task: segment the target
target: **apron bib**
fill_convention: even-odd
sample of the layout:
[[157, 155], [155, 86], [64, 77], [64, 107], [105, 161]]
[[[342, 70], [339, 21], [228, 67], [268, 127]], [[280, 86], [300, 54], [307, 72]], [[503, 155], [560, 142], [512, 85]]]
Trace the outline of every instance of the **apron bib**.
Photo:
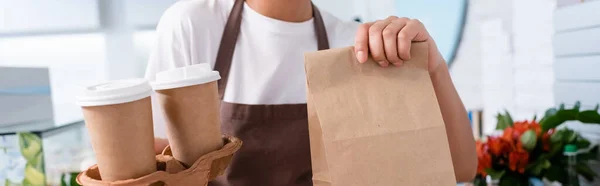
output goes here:
[[[244, 144], [234, 156], [230, 165], [224, 175], [211, 182], [209, 186], [312, 186], [312, 175], [306, 104], [260, 105], [250, 105], [231, 103], [221, 101], [221, 120], [223, 133], [234, 136], [242, 140]], [[220, 96], [223, 100], [235, 47], [240, 30], [244, 0], [236, 0], [228, 18], [223, 34], [217, 56], [215, 68], [220, 73], [222, 78], [218, 83]], [[323, 20], [317, 8], [313, 5], [314, 28], [317, 37], [319, 50], [330, 49]]]

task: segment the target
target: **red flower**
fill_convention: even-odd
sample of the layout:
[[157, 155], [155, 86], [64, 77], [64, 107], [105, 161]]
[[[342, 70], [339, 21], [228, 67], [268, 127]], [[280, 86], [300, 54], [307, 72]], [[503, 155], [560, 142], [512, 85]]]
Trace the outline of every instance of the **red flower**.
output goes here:
[[509, 169], [513, 171], [517, 171], [520, 173], [524, 173], [524, 172], [529, 160], [529, 156], [528, 152], [524, 149], [522, 147], [522, 143], [518, 142], [516, 147], [513, 151], [509, 153]]
[[506, 153], [510, 151], [511, 147], [510, 143], [502, 138], [496, 137], [489, 137], [487, 143], [489, 146], [490, 151], [492, 154], [493, 155], [498, 156], [504, 153]]
[[[488, 137], [487, 142], [483, 143], [479, 141], [477, 143], [477, 153], [478, 161], [477, 174], [483, 176], [488, 176], [485, 170], [492, 167], [496, 168], [505, 169], [523, 174], [524, 174], [527, 166], [530, 162], [530, 153], [524, 148], [521, 139], [522, 135], [531, 130], [533, 130], [523, 139], [529, 149], [534, 139], [531, 138], [537, 138], [537, 143], [541, 143], [545, 152], [549, 151], [551, 143], [550, 142], [550, 137], [554, 131], [554, 128], [543, 134], [540, 124], [535, 121], [520, 121], [514, 123], [512, 127], [508, 127], [504, 129], [502, 136], [494, 137]], [[536, 134], [534, 136], [530, 134]], [[534, 159], [537, 157], [531, 157]]]
[[538, 137], [541, 135], [542, 129], [540, 124], [535, 121], [531, 121], [530, 124], [530, 129], [533, 129]]
[[514, 129], [512, 127], [509, 127], [505, 128], [505, 129], [503, 133], [502, 139], [510, 143], [513, 143], [514, 140], [512, 139], [514, 138], [513, 135]]
[[487, 174], [484, 169], [491, 168], [492, 163], [491, 156], [488, 152], [488, 145], [479, 141], [477, 141], [476, 144], [476, 149], [478, 160], [477, 170], [477, 174], [482, 175], [483, 177], [487, 176]]
[[528, 129], [529, 131], [529, 123], [526, 121], [518, 121], [513, 124], [513, 126], [515, 133], [513, 134], [518, 134], [520, 137], [520, 133], [521, 134], [527, 131]]
[[553, 134], [555, 129], [554, 128], [547, 131], [547, 132], [543, 134], [541, 138], [542, 138], [542, 143], [544, 152], [545, 151], [550, 151], [551, 146], [549, 145], [551, 145], [550, 138], [552, 134]]
[[533, 120], [531, 121], [519, 121], [514, 123], [513, 126], [513, 127], [516, 132], [512, 134], [514, 135], [513, 137], [519, 136], [529, 130], [532, 129], [536, 132], [536, 136], [540, 136], [542, 130], [540, 124]]

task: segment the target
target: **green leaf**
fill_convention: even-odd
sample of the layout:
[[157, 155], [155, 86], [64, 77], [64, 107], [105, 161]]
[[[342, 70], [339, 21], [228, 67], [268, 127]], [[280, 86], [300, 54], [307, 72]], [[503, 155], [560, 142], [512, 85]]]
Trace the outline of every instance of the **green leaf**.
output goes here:
[[577, 140], [578, 135], [575, 131], [565, 128], [564, 128], [557, 131], [553, 134], [552, 134], [550, 138], [550, 142], [553, 144], [560, 142], [567, 144], [571, 144], [576, 143], [576, 138]]
[[537, 121], [537, 115], [534, 115], [533, 119], [531, 120], [533, 121]]
[[553, 116], [556, 114], [557, 110], [558, 109], [552, 108], [548, 108], [550, 109], [547, 109], [543, 117], [541, 118], [543, 119], [540, 119], [539, 123], [543, 123], [548, 117]]
[[576, 120], [579, 113], [579, 111], [574, 109], [570, 109], [568, 110], [559, 110], [556, 114], [557, 117], [564, 122], [565, 121], [572, 120]]
[[506, 123], [504, 120], [504, 118], [500, 115], [502, 114], [498, 114], [496, 115], [497, 123], [496, 130], [504, 130], [502, 129], [507, 128]]
[[474, 179], [473, 184], [475, 186], [487, 186], [487, 182], [486, 182], [485, 178], [481, 177], [478, 177]]
[[500, 114], [500, 113], [496, 116], [497, 118], [497, 125], [496, 129], [499, 130], [503, 130], [506, 128], [513, 126], [513, 120], [510, 114], [505, 110], [504, 114]]
[[535, 147], [537, 143], [537, 137], [535, 131], [530, 129], [521, 135], [520, 140], [523, 146], [527, 151], [531, 152]]
[[598, 153], [599, 152], [599, 148], [600, 146], [598, 145], [596, 145], [592, 148], [591, 148], [589, 152], [594, 153]]
[[590, 160], [600, 160], [600, 157], [598, 156], [599, 146], [595, 146], [588, 151], [589, 152], [581, 153], [577, 154], [577, 160], [581, 162], [586, 162]]
[[8, 178], [6, 179], [5, 180], [4, 185], [7, 186], [18, 186], [18, 184], [16, 184], [12, 183]]
[[76, 179], [79, 173], [75, 172], [73, 172], [74, 173], [71, 173], [70, 185], [71, 184], [70, 186], [81, 186], [79, 183], [78, 184]]
[[556, 115], [552, 115], [547, 117], [545, 117], [541, 122], [540, 120], [540, 124], [544, 132], [549, 130], [550, 129], [555, 128], [564, 122], [565, 120], [560, 118]]
[[485, 172], [493, 178], [491, 179], [498, 179], [502, 178], [505, 173], [505, 170], [498, 171], [491, 168], [487, 168], [486, 170], [485, 168]]
[[588, 140], [584, 138], [579, 136], [580, 137], [577, 137], [575, 144], [576, 145], [578, 149], [587, 149], [591, 144]]
[[553, 157], [557, 154], [562, 154], [564, 146], [565, 146], [565, 143], [561, 142], [559, 142], [557, 143], [552, 145], [551, 148], [550, 152], [548, 153], [548, 157]]
[[550, 142], [553, 144], [557, 143], [562, 142], [563, 137], [565, 132], [565, 130], [558, 130], [554, 132], [550, 137]]
[[591, 160], [596, 160], [598, 155], [593, 153], [587, 152], [585, 153], [578, 153], [577, 156], [577, 161], [581, 161], [583, 162]]
[[545, 116], [555, 115], [557, 111], [557, 109], [555, 108], [551, 108], [547, 110], [546, 109]]
[[600, 160], [600, 156], [598, 156], [600, 150], [599, 149], [600, 146], [597, 145], [595, 146], [588, 151], [588, 153], [592, 153], [597, 155], [596, 156], [594, 160]]
[[22, 186], [22, 184], [18, 184], [10, 181], [9, 179], [5, 179], [4, 186]]
[[547, 159], [545, 159], [539, 158], [541, 159], [536, 160], [536, 162], [531, 164], [526, 167], [526, 170], [535, 176], [541, 176], [542, 171], [549, 168], [551, 166], [551, 162]]
[[504, 130], [506, 128], [510, 127], [503, 116], [504, 115], [499, 114], [495, 117], [497, 118], [497, 123], [496, 130]]
[[550, 168], [548, 168], [544, 175], [544, 178], [548, 179], [550, 181], [555, 181], [563, 183], [567, 180], [567, 173], [564, 167], [564, 165], [552, 164]]
[[576, 101], [574, 105], [573, 110], [575, 110], [579, 111], [579, 110], [581, 106], [581, 105], [580, 101]]
[[62, 175], [61, 173], [60, 183], [61, 181], [61, 186], [68, 186], [70, 185], [67, 185], [66, 180], [65, 182], [66, 176], [66, 175], [64, 172]]
[[22, 186], [34, 186], [34, 185], [30, 183], [27, 179], [23, 179], [22, 184]]
[[583, 123], [591, 123], [600, 124], [600, 114], [595, 110], [588, 110], [586, 111], [582, 111], [578, 116], [578, 120]]
[[549, 116], [554, 115], [556, 114], [557, 110], [556, 108], [550, 108], [546, 110], [544, 116], [544, 118]]
[[571, 143], [575, 143], [576, 138], [577, 140], [578, 135], [575, 131], [571, 130], [565, 130], [565, 133], [564, 133], [562, 141], [566, 143], [573, 144]]
[[28, 164], [32, 165], [32, 167], [39, 171], [44, 171], [44, 164], [43, 153], [39, 153], [35, 155], [35, 156], [32, 160], [27, 162]]
[[505, 119], [511, 127], [512, 126], [513, 126], [514, 121], [513, 121], [512, 117], [508, 111], [506, 110], [505, 109], [505, 113], [504, 115]]
[[43, 172], [38, 170], [31, 165], [29, 164], [27, 164], [25, 170], [25, 179], [29, 184], [37, 186], [40, 186], [45, 184], [45, 176]]
[[[571, 109], [564, 109], [564, 104], [560, 104], [560, 109], [553, 114], [554, 115], [549, 115], [543, 119], [540, 123], [542, 127], [543, 130], [546, 131], [552, 128], [555, 128], [566, 121], [572, 120], [576, 120], [578, 118], [580, 106], [580, 102], [576, 102], [574, 107]], [[548, 115], [548, 113], [549, 109], [547, 113]]]
[[28, 162], [33, 161], [35, 161], [37, 154], [41, 153], [42, 149], [42, 142], [40, 138], [36, 135], [32, 133], [18, 133], [18, 137], [19, 141], [20, 149], [22, 155]]
[[590, 182], [594, 180], [594, 178], [598, 177], [598, 174], [593, 171], [587, 164], [583, 163], [577, 163], [579, 164], [575, 165], [575, 168], [578, 174], [585, 178], [586, 180], [590, 181]]
[[529, 186], [529, 181], [527, 177], [524, 177], [519, 175], [513, 174], [502, 177], [500, 180], [499, 186]]

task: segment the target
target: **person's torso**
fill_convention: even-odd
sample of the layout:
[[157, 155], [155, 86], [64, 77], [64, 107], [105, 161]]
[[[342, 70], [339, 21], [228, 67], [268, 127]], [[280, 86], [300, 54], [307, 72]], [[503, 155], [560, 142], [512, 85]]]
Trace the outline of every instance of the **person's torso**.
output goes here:
[[[244, 144], [232, 159], [226, 174], [211, 182], [210, 186], [235, 185], [252, 185], [279, 186], [286, 185], [305, 186], [312, 185], [311, 176], [310, 146], [308, 138], [304, 57], [305, 52], [318, 51], [316, 24], [320, 33], [326, 33], [328, 38], [321, 36], [321, 49], [343, 47], [352, 45], [358, 24], [354, 22], [345, 23], [321, 10], [322, 23], [314, 18], [304, 22], [293, 23], [276, 20], [257, 13], [244, 3], [242, 14], [239, 34], [230, 33], [224, 38], [233, 39], [234, 34], [238, 36], [234, 48], [228, 41], [221, 50], [226, 51], [234, 49], [232, 57], [228, 53], [220, 56], [219, 70], [223, 78], [220, 82], [226, 82], [224, 98], [221, 104], [221, 132], [241, 139]], [[199, 63], [210, 63], [214, 68], [227, 20], [235, 0], [184, 0], [176, 3], [165, 12], [157, 28], [158, 39], [157, 46], [150, 59], [146, 77], [152, 80], [156, 72]], [[229, 56], [232, 58], [229, 72], [222, 64], [229, 64]], [[161, 124], [162, 118], [157, 114], [154, 121]], [[154, 108], [155, 113], [159, 113], [160, 108]], [[323, 44], [327, 38], [328, 46]], [[228, 31], [235, 27], [230, 25]], [[325, 32], [321, 30], [324, 25]]]
[[[306, 103], [306, 96], [304, 62], [304, 52], [317, 51], [317, 41], [314, 30], [313, 19], [304, 22], [294, 23], [281, 21], [264, 16], [244, 4], [241, 27], [232, 61], [227, 88], [223, 99], [227, 102], [247, 104], [283, 104]], [[224, 26], [234, 1], [220, 0], [191, 0], [178, 2], [167, 11], [182, 11], [171, 16], [186, 16], [194, 26], [187, 34], [192, 48], [191, 52], [197, 52], [202, 55], [193, 55], [199, 59], [190, 59], [196, 63], [209, 61], [214, 68], [216, 57]], [[358, 24], [354, 22], [343, 22], [331, 15], [321, 10], [331, 48], [350, 46], [354, 44], [354, 35]], [[198, 29], [209, 29], [202, 31], [198, 30], [199, 34], [194, 31]]]

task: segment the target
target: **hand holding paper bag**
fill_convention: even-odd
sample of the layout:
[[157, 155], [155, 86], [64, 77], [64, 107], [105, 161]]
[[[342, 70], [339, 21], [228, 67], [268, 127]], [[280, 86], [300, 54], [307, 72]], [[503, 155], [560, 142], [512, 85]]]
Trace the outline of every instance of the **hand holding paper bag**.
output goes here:
[[306, 64], [309, 126], [314, 186], [356, 186], [373, 185], [381, 186], [410, 185], [456, 185], [455, 177], [445, 128], [427, 67], [427, 43], [413, 43], [411, 51], [411, 60], [396, 68], [382, 68], [373, 62], [359, 64], [351, 47], [309, 53], [305, 55]]

